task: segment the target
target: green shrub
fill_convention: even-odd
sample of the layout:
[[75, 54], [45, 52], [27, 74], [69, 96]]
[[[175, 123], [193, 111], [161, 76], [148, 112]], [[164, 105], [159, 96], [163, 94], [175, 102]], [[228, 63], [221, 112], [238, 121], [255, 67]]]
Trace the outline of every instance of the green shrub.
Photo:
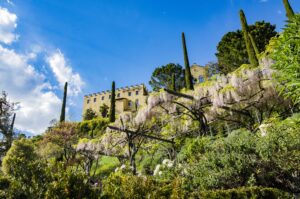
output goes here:
[[249, 180], [250, 180], [253, 185], [253, 175], [256, 169], [257, 155], [255, 150], [257, 139], [257, 135], [242, 129], [232, 132], [227, 138], [219, 138], [215, 140], [212, 138], [200, 138], [191, 142], [191, 144], [187, 146], [185, 150], [186, 162], [188, 163], [187, 172], [187, 181], [190, 186], [191, 184], [191, 189], [217, 189], [224, 188], [228, 189], [247, 185]]
[[85, 136], [89, 135], [88, 136], [92, 138], [96, 136], [98, 136], [102, 134], [106, 128], [109, 122], [110, 121], [106, 118], [95, 118], [95, 119], [83, 121], [78, 124], [79, 132], [80, 130], [81, 135]]
[[154, 178], [150, 176], [140, 176], [126, 175], [119, 173], [112, 173], [103, 183], [103, 198], [130, 198], [134, 199], [151, 198], [184, 198], [185, 194], [182, 188], [183, 182], [182, 178], [176, 178], [170, 182], [166, 182], [158, 181]]
[[191, 197], [198, 198], [221, 199], [251, 199], [278, 199], [293, 198], [292, 194], [290, 194], [281, 190], [272, 188], [256, 187], [243, 187], [241, 188], [225, 190], [220, 190], [202, 191], [198, 193], [193, 193]]
[[76, 172], [71, 169], [66, 169], [68, 170], [63, 169], [63, 167], [58, 167], [56, 172], [51, 172], [52, 181], [48, 184], [46, 193], [45, 194], [45, 198], [53, 199], [66, 198], [97, 198], [96, 194], [100, 195], [100, 190], [95, 188], [93, 189], [84, 173], [78, 171]]
[[269, 187], [276, 187], [281, 189], [288, 190], [294, 192], [300, 192], [300, 141], [299, 137], [300, 127], [300, 114], [296, 114], [282, 121], [273, 122], [267, 129], [267, 135], [260, 138], [256, 149], [260, 156], [259, 168], [259, 172], [257, 172], [259, 183]]

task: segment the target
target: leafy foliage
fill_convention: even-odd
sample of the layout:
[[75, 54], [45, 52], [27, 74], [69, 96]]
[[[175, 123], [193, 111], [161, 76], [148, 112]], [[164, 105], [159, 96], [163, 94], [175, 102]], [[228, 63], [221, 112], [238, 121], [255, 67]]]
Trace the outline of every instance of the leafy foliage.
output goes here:
[[100, 112], [102, 117], [104, 118], [107, 117], [109, 108], [106, 104], [102, 104], [100, 107], [99, 112]]
[[271, 67], [277, 70], [276, 75], [276, 80], [278, 80], [280, 84], [279, 87], [281, 94], [288, 98], [293, 99], [294, 103], [300, 103], [300, 14], [296, 14], [286, 26], [283, 33], [275, 40], [275, 44], [272, 45], [273, 51], [270, 56], [275, 60], [275, 64]]
[[6, 92], [2, 92], [2, 96], [0, 96], [0, 135], [1, 139], [0, 144], [0, 157], [3, 157], [5, 154], [9, 149], [12, 143], [14, 135], [13, 124], [15, 116], [14, 110], [15, 112], [16, 103], [9, 102]]
[[177, 90], [179, 90], [184, 87], [184, 76], [182, 66], [178, 64], [170, 63], [169, 64], [158, 67], [154, 70], [152, 74], [151, 79], [149, 82], [149, 84], [152, 88], [154, 91], [158, 91], [162, 88], [167, 88], [172, 89], [172, 74], [174, 74], [175, 78], [175, 86]]
[[38, 155], [34, 150], [34, 146], [30, 140], [22, 139], [15, 141], [5, 157], [3, 161], [2, 169], [5, 175], [9, 176], [14, 182], [16, 186], [21, 190], [18, 191], [22, 193], [28, 198], [39, 198], [43, 196], [43, 192], [48, 188], [46, 187], [47, 179], [45, 170], [46, 166], [43, 162], [38, 159]]
[[[217, 56], [220, 69], [222, 73], [226, 74], [233, 71], [239, 67], [243, 64], [248, 64], [249, 62], [246, 46], [241, 30], [238, 30], [234, 32], [229, 32], [224, 35], [219, 43], [218, 43], [216, 56]], [[264, 51], [266, 46], [269, 42], [270, 39], [276, 35], [275, 26], [263, 21], [258, 21], [253, 25], [249, 25], [248, 28], [249, 32], [252, 36], [255, 42], [260, 53]]]
[[91, 120], [97, 117], [97, 115], [95, 111], [94, 111], [90, 108], [88, 108], [84, 114], [83, 119], [84, 120]]

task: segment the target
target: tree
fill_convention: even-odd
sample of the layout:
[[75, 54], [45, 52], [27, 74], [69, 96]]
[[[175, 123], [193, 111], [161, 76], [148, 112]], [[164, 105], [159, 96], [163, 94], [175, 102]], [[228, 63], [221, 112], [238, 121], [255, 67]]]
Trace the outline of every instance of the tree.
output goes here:
[[220, 73], [220, 67], [218, 63], [216, 62], [214, 62], [210, 61], [212, 62], [207, 63], [205, 67], [208, 69], [208, 77], [211, 77]]
[[65, 114], [66, 104], [67, 92], [67, 88], [68, 84], [66, 81], [64, 88], [64, 93], [61, 112], [60, 118], [60, 122], [64, 122], [65, 120]]
[[251, 42], [253, 48], [256, 56], [258, 60], [259, 53], [260, 54], [255, 41], [253, 38], [253, 37], [250, 32], [248, 35]]
[[2, 96], [0, 96], [0, 132], [1, 136], [0, 149], [0, 156], [3, 156], [9, 149], [12, 143], [14, 135], [13, 126], [14, 128], [14, 123], [16, 115], [14, 112], [15, 110], [16, 103], [12, 103], [8, 101], [6, 92], [2, 92]]
[[108, 112], [109, 108], [106, 104], [104, 104], [100, 106], [100, 110], [99, 110], [101, 114], [101, 115], [103, 118], [107, 117]]
[[293, 18], [294, 14], [294, 12], [288, 0], [283, 0], [284, 6], [286, 11], [286, 15], [289, 19], [290, 20]]
[[170, 63], [169, 64], [158, 67], [154, 70], [152, 74], [151, 79], [149, 82], [150, 85], [154, 91], [158, 91], [162, 88], [167, 88], [171, 89], [172, 87], [172, 74], [176, 75], [175, 76], [175, 80], [176, 88], [179, 90], [184, 87], [184, 76], [182, 66], [178, 64]]
[[247, 51], [250, 64], [255, 67], [256, 66], [258, 66], [258, 60], [255, 54], [255, 52], [250, 39], [249, 37], [249, 33], [247, 21], [244, 13], [243, 10], [240, 10], [240, 15], [241, 25], [242, 27], [243, 37], [245, 41]]
[[183, 50], [185, 66], [185, 83], [186, 89], [191, 90], [195, 89], [193, 87], [193, 78], [191, 74], [189, 60], [187, 50], [185, 36], [184, 32], [182, 32], [182, 40]]
[[95, 111], [94, 111], [90, 108], [88, 108], [84, 114], [83, 119], [84, 120], [91, 120], [97, 117], [97, 115]]
[[44, 134], [43, 139], [41, 143], [44, 147], [42, 148], [46, 148], [47, 145], [50, 144], [50, 150], [53, 150], [51, 149], [55, 147], [58, 149], [54, 152], [57, 153], [57, 157], [56, 155], [57, 160], [63, 160], [64, 164], [67, 165], [70, 163], [75, 162], [72, 160], [74, 160], [76, 152], [74, 146], [74, 144], [76, 144], [79, 135], [76, 123], [67, 122], [63, 122], [58, 124], [54, 127]]
[[110, 122], [114, 122], [115, 120], [115, 83], [113, 80], [112, 85], [111, 96], [111, 100], [110, 111], [109, 118]]
[[[233, 71], [239, 67], [243, 64], [248, 64], [249, 60], [244, 39], [241, 30], [238, 30], [234, 32], [229, 32], [224, 35], [219, 43], [218, 43], [216, 56], [217, 56], [220, 72], [226, 74]], [[275, 30], [276, 26], [269, 23], [263, 21], [259, 21], [253, 25], [249, 25], [248, 28], [249, 32], [252, 36], [256, 44], [259, 54], [265, 50], [265, 46], [269, 43], [270, 39], [278, 33]]]
[[174, 72], [172, 75], [171, 85], [171, 89], [174, 91], [176, 91], [176, 80]]
[[31, 140], [22, 139], [14, 141], [12, 146], [5, 157], [4, 156], [3, 162], [2, 169], [5, 175], [9, 176], [17, 185], [23, 194], [25, 194], [26, 198], [43, 198], [43, 194], [47, 187], [47, 178], [45, 170], [46, 166], [41, 160], [39, 160], [38, 156], [34, 149], [34, 145]]

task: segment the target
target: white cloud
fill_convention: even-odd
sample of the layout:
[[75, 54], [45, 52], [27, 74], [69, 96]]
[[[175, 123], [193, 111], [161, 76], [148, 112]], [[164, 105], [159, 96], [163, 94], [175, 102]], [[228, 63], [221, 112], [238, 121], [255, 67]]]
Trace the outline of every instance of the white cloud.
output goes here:
[[17, 26], [16, 20], [17, 22], [17, 16], [13, 13], [11, 13], [5, 8], [0, 7], [0, 42], [2, 42], [6, 44], [10, 44], [14, 41], [16, 41], [18, 37], [19, 36], [15, 34], [14, 31]]
[[84, 84], [79, 74], [73, 72], [72, 68], [67, 62], [64, 55], [59, 51], [61, 50], [56, 50], [56, 51], [46, 58], [46, 60], [48, 63], [61, 87], [66, 83], [64, 82], [68, 82], [69, 86], [68, 87], [68, 94], [71, 96], [77, 96], [81, 91], [81, 89]]
[[16, 53], [14, 50], [8, 49], [0, 45], [0, 82], [1, 88], [8, 92], [8, 97], [14, 102], [20, 102], [20, 108], [17, 112], [16, 124], [16, 128], [34, 133], [34, 134], [41, 133], [45, 130], [51, 120], [55, 118], [58, 118], [61, 104], [61, 100], [51, 90], [47, 90], [52, 86], [45, 82], [45, 78], [43, 74], [38, 73], [33, 66], [27, 63], [33, 57]]
[[[34, 63], [38, 62], [37, 57], [42, 56], [48, 53], [46, 49], [34, 44], [26, 49], [21, 49], [22, 52], [29, 52], [26, 54], [18, 52], [11, 46], [7, 46], [1, 45], [1, 42], [5, 44], [10, 44], [18, 39], [14, 32], [17, 26], [17, 17], [14, 13], [10, 13], [6, 8], [0, 8], [0, 89], [6, 91], [11, 102], [20, 102], [20, 107], [17, 111], [17, 115], [15, 125], [17, 129], [29, 132], [35, 134], [43, 133], [48, 126], [51, 120], [59, 117], [61, 105], [61, 95], [59, 98], [56, 93], [57, 84], [50, 84], [48, 80], [52, 80], [53, 73], [58, 82], [61, 89], [65, 81], [68, 81], [70, 84], [68, 92], [71, 96], [77, 95], [81, 92], [81, 88], [84, 83], [78, 73], [74, 73], [72, 68], [68, 63], [59, 49], [47, 57], [47, 62], [53, 72], [49, 74], [44, 66], [45, 63], [39, 61], [40, 68], [44, 70], [38, 70]], [[69, 100], [68, 103], [69, 106], [73, 101]], [[67, 119], [69, 107], [67, 107]]]

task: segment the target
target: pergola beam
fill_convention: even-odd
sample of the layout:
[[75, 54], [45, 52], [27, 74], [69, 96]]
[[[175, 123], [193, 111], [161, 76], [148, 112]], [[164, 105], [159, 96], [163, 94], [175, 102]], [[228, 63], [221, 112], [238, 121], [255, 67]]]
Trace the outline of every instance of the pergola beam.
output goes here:
[[174, 91], [166, 88], [164, 88], [164, 92], [165, 91], [168, 93], [176, 96], [185, 98], [190, 100], [194, 100], [194, 97], [190, 95], [185, 94]]
[[135, 135], [145, 137], [147, 138], [161, 141], [173, 144], [175, 144], [175, 142], [170, 140], [165, 139], [156, 137], [154, 136], [144, 134], [135, 132], [131, 130], [126, 129], [124, 130], [120, 128], [112, 126], [108, 126], [109, 129], [110, 127], [110, 129], [122, 132], [129, 133], [133, 135]]

